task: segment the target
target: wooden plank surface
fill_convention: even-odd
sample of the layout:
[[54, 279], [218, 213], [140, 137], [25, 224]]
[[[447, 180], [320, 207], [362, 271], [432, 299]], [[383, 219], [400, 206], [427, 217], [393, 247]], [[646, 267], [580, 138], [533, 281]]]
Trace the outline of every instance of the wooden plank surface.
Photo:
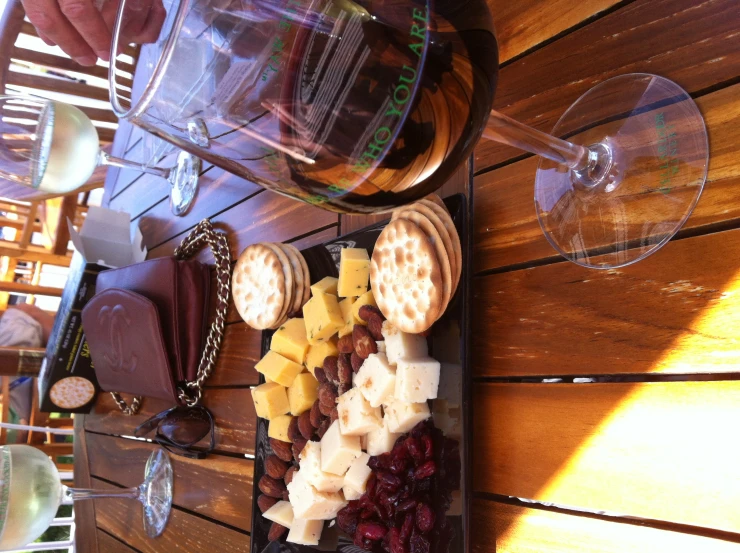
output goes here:
[[[175, 476], [173, 504], [183, 509], [246, 531], [251, 529], [252, 495], [246, 491], [251, 490], [254, 464], [252, 460], [211, 454], [206, 460], [195, 460], [175, 455], [170, 456]], [[149, 456], [158, 446], [141, 441], [87, 433], [91, 476], [131, 487], [138, 486], [142, 481], [145, 464]]]
[[[75, 537], [76, 549], [78, 553], [98, 553], [98, 551], [108, 551], [99, 546], [96, 528], [95, 506], [93, 501], [80, 501], [74, 506], [75, 516]], [[91, 485], [89, 466], [87, 435], [84, 431], [84, 425], [85, 415], [74, 415], [74, 428], [75, 432], [74, 445], [74, 486], [78, 488], [89, 489]]]
[[[137, 501], [113, 498], [95, 500], [99, 528], [142, 553], [169, 553], [175, 551], [184, 550], [190, 553], [213, 553], [214, 549], [221, 553], [248, 553], [250, 549], [250, 539], [248, 534], [220, 525], [216, 522], [199, 517], [177, 508], [173, 509], [165, 532], [156, 539], [147, 538], [142, 521], [142, 507]], [[95, 488], [106, 489], [116, 488], [105, 481], [93, 478]]]
[[475, 305], [472, 343], [475, 375], [511, 377], [541, 375], [675, 373], [739, 373], [740, 353], [737, 347], [737, 314], [740, 310], [737, 268], [740, 263], [740, 229], [673, 241], [650, 257], [628, 267], [606, 271], [589, 270], [567, 262], [476, 278], [473, 292]]
[[740, 421], [740, 382], [688, 382], [580, 384], [477, 384], [474, 388], [474, 491], [538, 500], [591, 511], [603, 511], [740, 533], [740, 513], [735, 507], [740, 487], [737, 471], [740, 453], [732, 437]]
[[[136, 551], [128, 546], [118, 539], [103, 531], [98, 529], [97, 532], [97, 540], [99, 544], [101, 552], [108, 553], [136, 553]], [[79, 541], [76, 546], [79, 551]]]
[[636, 523], [598, 519], [477, 499], [473, 501], [473, 553], [484, 553], [492, 550], [490, 546], [492, 534], [496, 535], [496, 553], [655, 553], [660, 552], [683, 553], [738, 553], [740, 546], [737, 542], [717, 537], [710, 537], [663, 529], [641, 526]]

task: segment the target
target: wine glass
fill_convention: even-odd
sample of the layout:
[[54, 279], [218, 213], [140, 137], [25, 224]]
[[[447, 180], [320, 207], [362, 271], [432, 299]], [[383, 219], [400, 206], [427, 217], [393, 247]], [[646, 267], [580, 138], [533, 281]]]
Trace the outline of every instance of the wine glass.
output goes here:
[[[117, 114], [186, 150], [265, 187], [327, 209], [350, 214], [384, 212], [427, 195], [447, 181], [482, 136], [541, 156], [535, 179], [535, 210], [544, 234], [555, 249], [571, 261], [587, 267], [606, 268], [626, 266], [656, 251], [680, 229], [699, 199], [707, 175], [708, 141], [703, 118], [690, 96], [675, 83], [656, 75], [632, 74], [610, 78], [584, 94], [564, 114], [549, 136], [491, 110], [498, 76], [498, 49], [491, 14], [484, 0], [162, 0], [167, 14], [155, 43], [143, 46], [131, 95], [119, 80], [118, 58], [111, 60], [109, 78], [112, 106]], [[114, 29], [113, 51], [120, 50], [118, 41], [131, 9], [128, 0], [122, 0]]]
[[2, 118], [0, 125], [0, 177], [25, 186], [60, 195], [72, 192], [84, 184], [91, 176], [96, 167], [103, 165], [130, 169], [158, 176], [167, 180], [172, 186], [170, 197], [172, 210], [175, 215], [181, 215], [186, 212], [196, 196], [201, 164], [200, 159], [184, 151], [180, 152], [175, 165], [170, 168], [161, 168], [122, 159], [112, 156], [100, 149], [97, 131], [85, 113], [76, 107], [62, 102], [33, 97], [11, 95], [0, 97], [0, 111]]
[[50, 525], [63, 499], [78, 500], [104, 498], [123, 498], [136, 499], [142, 503], [144, 525], [148, 536], [154, 538], [162, 533], [167, 523], [171, 509], [173, 481], [172, 467], [166, 452], [161, 448], [154, 451], [146, 463], [144, 483], [134, 488], [103, 490], [75, 489], [62, 485], [55, 465], [47, 455], [38, 449], [27, 445], [0, 446], [0, 551], [18, 549], [38, 539]]

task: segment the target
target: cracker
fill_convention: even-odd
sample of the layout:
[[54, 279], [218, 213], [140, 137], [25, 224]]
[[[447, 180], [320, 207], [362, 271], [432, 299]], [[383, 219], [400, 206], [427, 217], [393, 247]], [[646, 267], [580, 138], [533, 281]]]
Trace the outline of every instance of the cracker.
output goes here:
[[452, 250], [454, 254], [457, 267], [453, 285], [452, 295], [454, 295], [460, 282], [463, 264], [462, 255], [462, 248], [459, 234], [452, 218], [447, 209], [441, 207], [435, 202], [429, 199], [422, 199], [419, 203], [427, 206], [434, 211], [438, 216], [447, 230], [452, 241]]
[[91, 381], [85, 378], [73, 376], [71, 377], [66, 377], [56, 382], [51, 388], [49, 393], [50, 400], [57, 406], [63, 409], [76, 409], [81, 407], [90, 402], [93, 398], [95, 394], [95, 388]]
[[284, 303], [278, 321], [270, 328], [277, 328], [287, 320], [289, 313], [291, 309], [295, 293], [294, 276], [293, 269], [290, 261], [285, 253], [277, 244], [271, 243], [261, 243], [266, 247], [270, 249], [276, 254], [280, 261], [284, 275], [285, 281], [285, 294]]
[[294, 245], [290, 244], [285, 244], [286, 247], [293, 250], [296, 255], [297, 255], [300, 262], [303, 270], [305, 283], [304, 288], [302, 295], [302, 298], [299, 309], [300, 307], [301, 309], [310, 298], [310, 294], [311, 278], [309, 269], [306, 261], [303, 255]]
[[447, 209], [446, 205], [439, 195], [438, 195], [434, 193], [429, 195], [424, 198], [424, 199], [433, 203], [444, 210], [449, 214], [449, 210]]
[[404, 332], [417, 333], [427, 330], [437, 320], [442, 305], [443, 293], [442, 275], [436, 251], [429, 238], [418, 225], [406, 219], [399, 218], [391, 221], [381, 233], [375, 245], [371, 260], [370, 281], [373, 294], [379, 308], [392, 323]]
[[443, 293], [443, 298], [439, 316], [443, 314], [446, 309], [451, 297], [452, 291], [452, 270], [450, 258], [445, 248], [444, 242], [442, 238], [432, 222], [424, 215], [417, 211], [413, 211], [413, 205], [396, 211], [392, 217], [399, 219], [405, 219], [409, 220], [418, 226], [427, 235], [434, 249], [438, 259], [442, 275]]
[[248, 246], [241, 254], [234, 268], [232, 279], [232, 296], [237, 310], [242, 318], [250, 327], [260, 330], [269, 328], [279, 321], [286, 295], [286, 286], [284, 273], [280, 259], [271, 249], [262, 244]]
[[302, 265], [297, 254], [295, 248], [289, 248], [287, 244], [277, 243], [274, 245], [281, 248], [289, 260], [293, 272], [294, 282], [294, 291], [292, 303], [288, 311], [288, 316], [293, 315], [301, 309], [304, 292], [305, 282], [305, 278]]

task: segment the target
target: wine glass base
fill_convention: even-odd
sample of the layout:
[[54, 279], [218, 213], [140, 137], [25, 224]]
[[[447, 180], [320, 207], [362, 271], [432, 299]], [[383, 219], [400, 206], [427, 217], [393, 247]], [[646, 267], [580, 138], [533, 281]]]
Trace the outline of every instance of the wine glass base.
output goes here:
[[670, 80], [650, 74], [630, 74], [612, 78], [594, 87], [578, 99], [559, 120], [551, 134], [607, 154], [606, 169], [592, 182], [585, 183], [569, 168], [542, 157], [536, 174], [535, 203], [539, 222], [546, 237], [554, 248], [570, 261], [586, 267], [606, 269], [629, 265], [655, 252], [681, 228], [697, 203], [706, 179], [708, 164], [708, 140], [705, 124], [697, 106], [685, 91]]
[[170, 204], [172, 213], [178, 216], [184, 215], [190, 208], [197, 194], [199, 177], [201, 170], [201, 160], [188, 152], [182, 151], [178, 155], [177, 162], [169, 179], [172, 185], [170, 196]]
[[152, 453], [147, 462], [145, 470], [145, 481], [140, 487], [140, 496], [143, 506], [143, 519], [146, 532], [150, 538], [154, 538], [162, 534], [170, 516], [173, 494], [173, 473], [171, 463], [165, 450], [160, 448]]

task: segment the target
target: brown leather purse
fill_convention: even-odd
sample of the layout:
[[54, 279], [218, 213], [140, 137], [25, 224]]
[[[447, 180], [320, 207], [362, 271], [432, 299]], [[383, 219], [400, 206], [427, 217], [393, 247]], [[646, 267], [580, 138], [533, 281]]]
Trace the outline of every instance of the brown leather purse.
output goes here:
[[[82, 311], [82, 323], [101, 390], [110, 391], [123, 412], [132, 416], [139, 410], [142, 396], [168, 400], [191, 407], [200, 403], [203, 385], [213, 369], [223, 336], [223, 331], [230, 294], [230, 277], [231, 259], [225, 234], [214, 231], [209, 220], [203, 220], [176, 250], [174, 256], [151, 260], [118, 269], [104, 271], [98, 275], [95, 295]], [[217, 306], [215, 318], [204, 341], [210, 294], [210, 271], [208, 266], [190, 258], [205, 245], [209, 245], [216, 260], [217, 282]], [[120, 392], [136, 395], [130, 406], [120, 397]]]

